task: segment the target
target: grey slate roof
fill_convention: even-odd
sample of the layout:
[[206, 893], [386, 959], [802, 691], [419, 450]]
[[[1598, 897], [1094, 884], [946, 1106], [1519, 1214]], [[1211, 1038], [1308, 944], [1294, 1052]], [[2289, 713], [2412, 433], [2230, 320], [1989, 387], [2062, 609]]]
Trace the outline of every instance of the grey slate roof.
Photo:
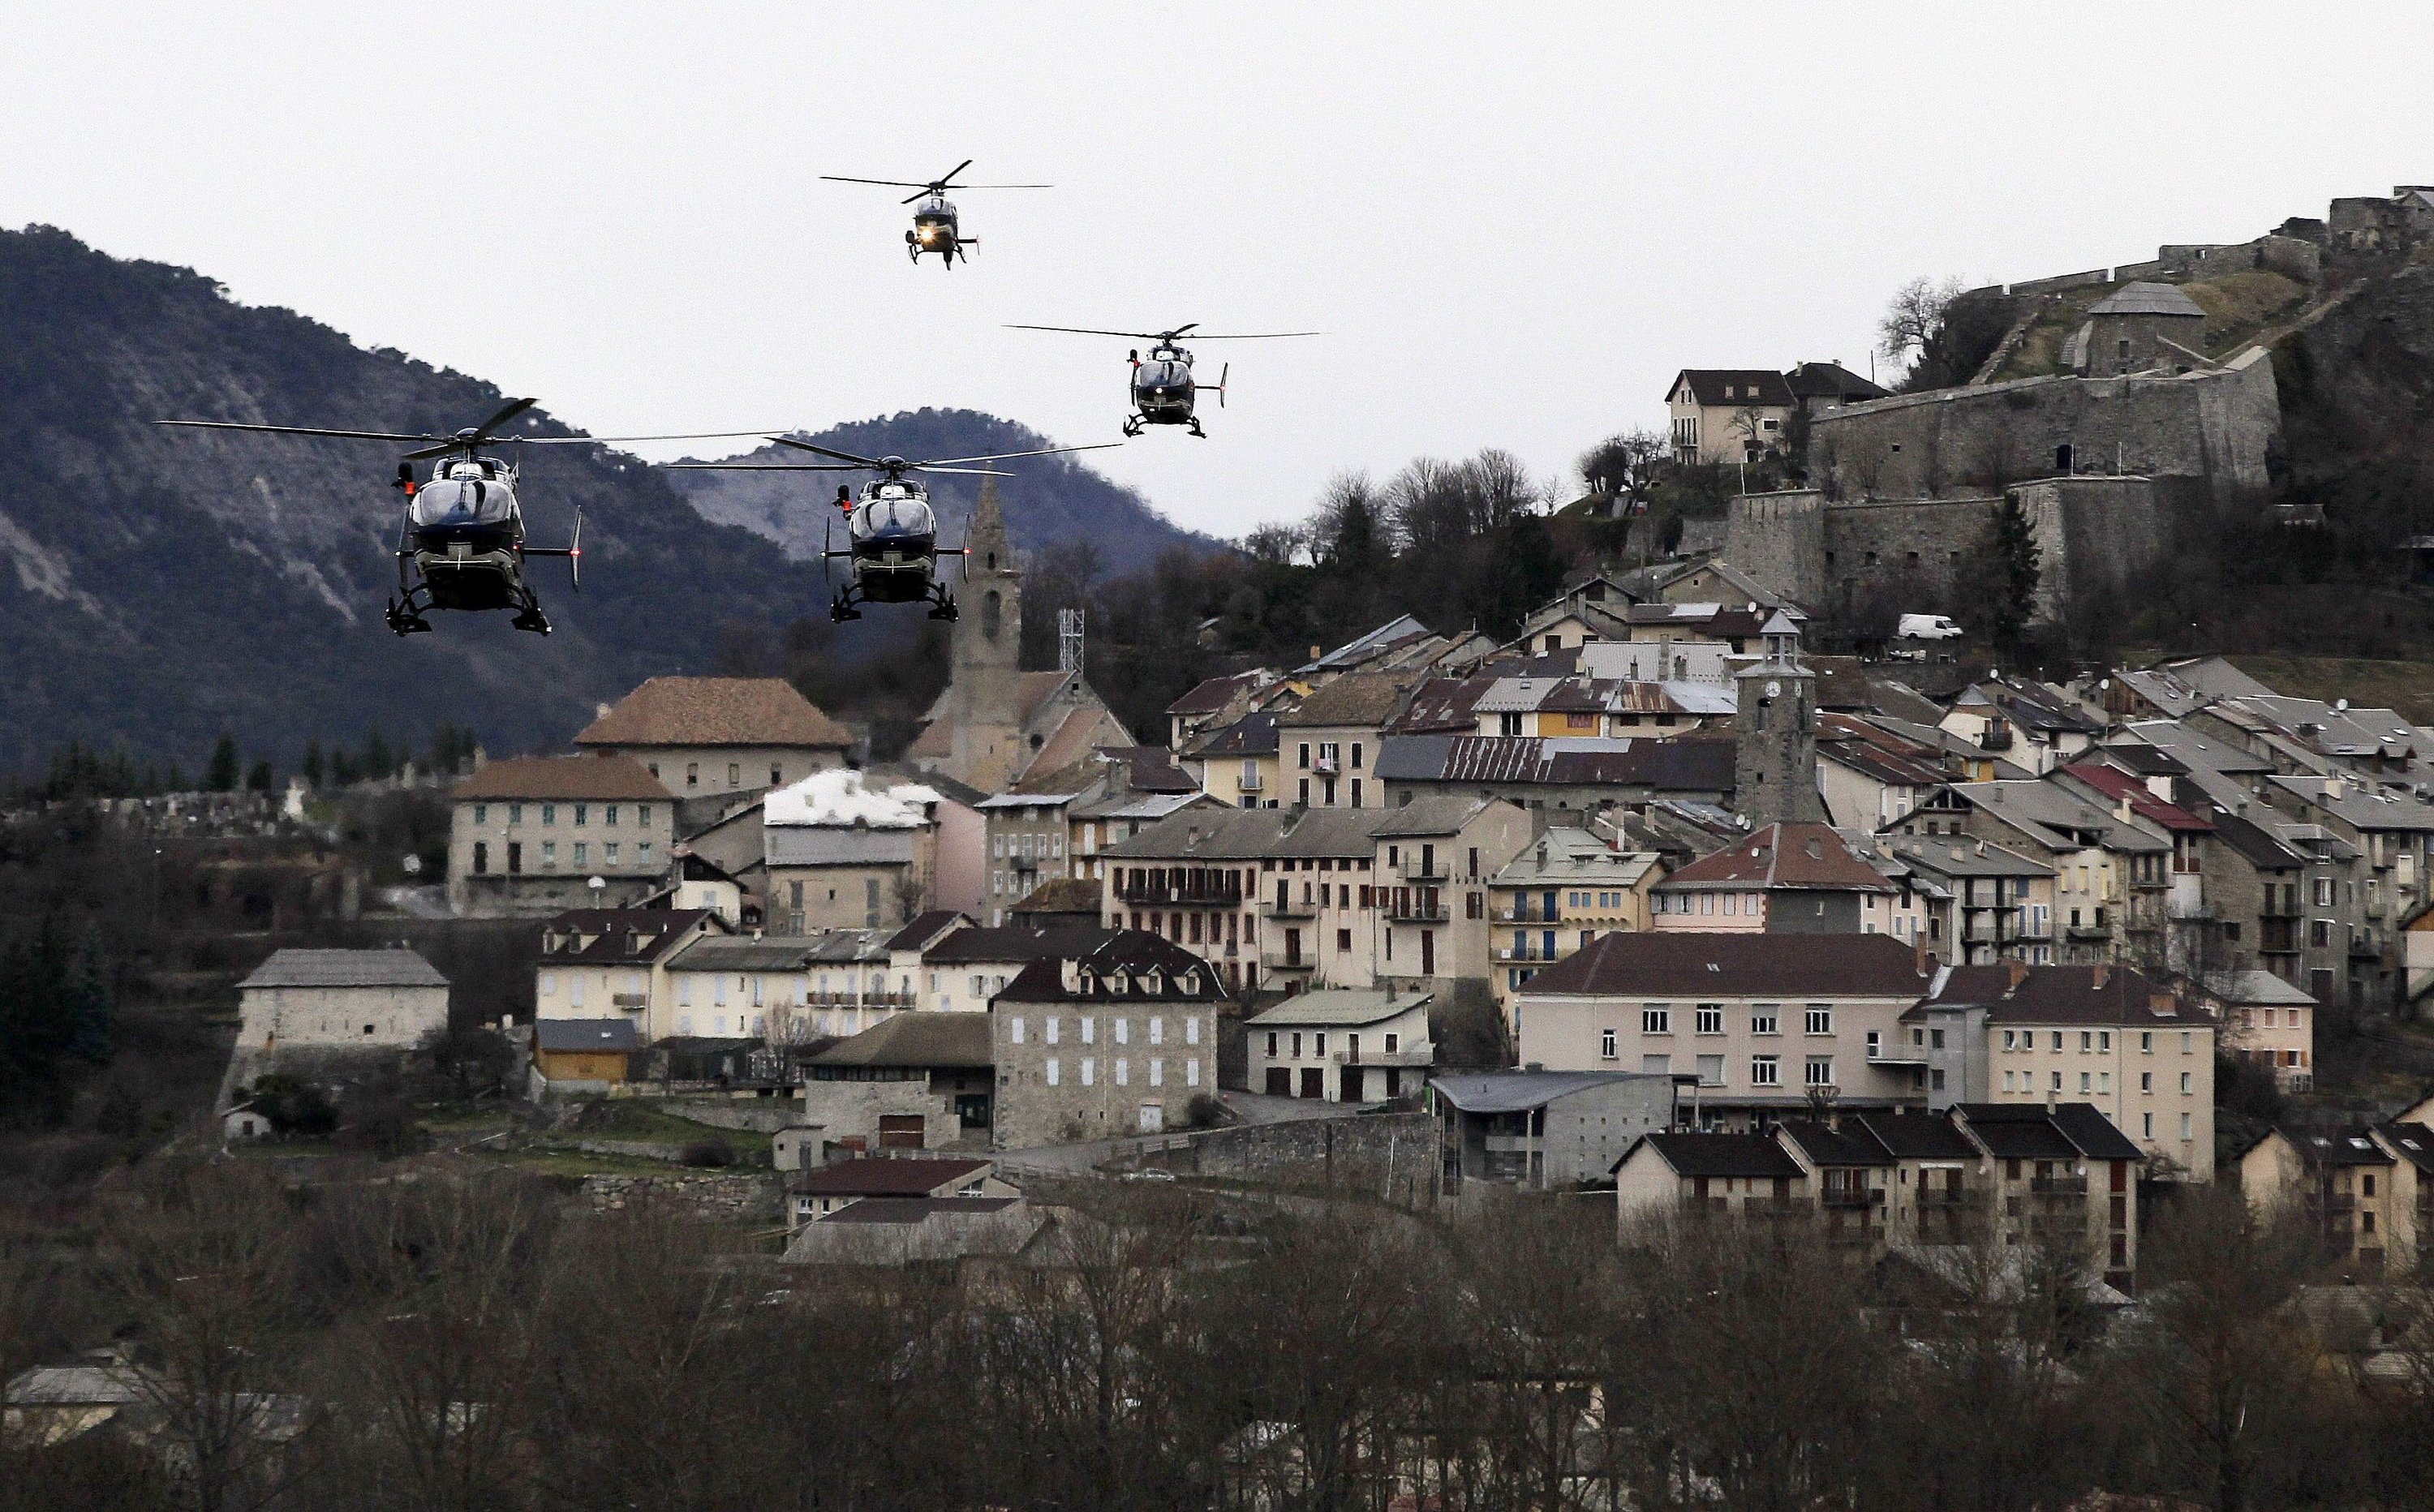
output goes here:
[[628, 1018], [598, 1019], [567, 1019], [542, 1018], [535, 1021], [537, 1048], [543, 1051], [561, 1052], [597, 1051], [606, 1052], [632, 1051], [640, 1046], [634, 1021]]
[[818, 936], [766, 936], [757, 939], [745, 937], [704, 936], [668, 961], [671, 970], [735, 972], [781, 972], [800, 969], [819, 942]]
[[1318, 989], [1295, 994], [1244, 1022], [1246, 1028], [1338, 1025], [1358, 1027], [1385, 1020], [1430, 1004], [1433, 994], [1389, 992], [1383, 989]]
[[1683, 1177], [1805, 1179], [1807, 1172], [1771, 1137], [1758, 1134], [1703, 1132], [1666, 1132], [1642, 1135], [1618, 1163], [1618, 1167], [1642, 1146], [1650, 1147], [1676, 1174]]
[[1618, 1082], [1639, 1081], [1671, 1082], [1670, 1075], [1628, 1072], [1540, 1072], [1511, 1070], [1441, 1075], [1431, 1079], [1430, 1084], [1448, 1103], [1467, 1113], [1493, 1113], [1534, 1110], [1575, 1093]]
[[2089, 316], [2153, 314], [2204, 318], [2204, 310], [2180, 288], [2156, 282], [2141, 280], [2129, 283], [2089, 308]]
[[448, 987], [449, 981], [418, 954], [410, 950], [311, 949], [288, 948], [277, 951], [239, 985], [239, 989], [341, 987]]
[[814, 1065], [972, 1068], [993, 1065], [990, 1016], [983, 1011], [933, 1011], [899, 1012], [879, 1025], [825, 1048], [809, 1059]]

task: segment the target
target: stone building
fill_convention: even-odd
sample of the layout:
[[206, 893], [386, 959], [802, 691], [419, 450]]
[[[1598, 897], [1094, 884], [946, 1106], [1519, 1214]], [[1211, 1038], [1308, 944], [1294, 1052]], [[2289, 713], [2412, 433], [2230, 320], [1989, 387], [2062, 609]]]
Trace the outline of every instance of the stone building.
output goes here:
[[[675, 803], [667, 788], [642, 764], [626, 756], [525, 757], [490, 761], [451, 790], [452, 815], [447, 891], [452, 912], [471, 916], [544, 915], [578, 906], [619, 907], [638, 902], [660, 889], [670, 865], [676, 823]], [[596, 892], [588, 885], [594, 876], [604, 883]]]
[[310, 1048], [410, 1049], [446, 1029], [450, 983], [411, 949], [322, 950], [290, 948], [278, 951], [240, 983], [239, 1051]]
[[998, 1076], [992, 1144], [1002, 1149], [1159, 1131], [1184, 1123], [1192, 1096], [1216, 1092], [1216, 1029], [1226, 988], [1213, 969], [1181, 947], [1140, 931], [1126, 930], [1078, 957], [1037, 960], [991, 1002], [991, 1043]]
[[918, 784], [876, 785], [858, 771], [843, 770], [815, 775], [769, 796], [763, 811], [769, 914], [789, 935], [843, 927], [881, 927], [907, 923], [927, 909], [938, 862], [939, 810], [949, 802], [939, 791]]
[[1736, 671], [1736, 807], [1754, 824], [1773, 823], [1824, 823], [1827, 817], [1818, 783], [1816, 742], [1818, 720], [1814, 673], [1798, 660], [1798, 629], [1785, 613], [1777, 610], [1763, 627], [1764, 655]]
[[588, 755], [629, 756], [679, 797], [782, 787], [819, 772], [845, 766], [852, 735], [780, 678], [653, 677], [604, 712], [574, 740]]
[[2186, 294], [2170, 284], [2134, 280], [2089, 307], [2085, 320], [2065, 346], [2064, 365], [2081, 376], [2118, 376], [2160, 370], [2178, 372], [2215, 365], [2202, 351], [2205, 311]]
[[1430, 993], [1400, 993], [1391, 984], [1377, 989], [1322, 989], [1294, 994], [1245, 1022], [1250, 1087], [1269, 1095], [1351, 1103], [1394, 1098], [1414, 1093], [1425, 1082], [1434, 1059], [1429, 1023]]
[[928, 711], [926, 726], [904, 758], [921, 772], [936, 772], [986, 793], [998, 793], [1029, 770], [1053, 771], [1079, 761], [1100, 746], [1131, 746], [1134, 739], [1077, 671], [1021, 671], [1022, 605], [1021, 566], [1007, 535], [994, 480], [984, 480], [967, 535], [960, 618], [952, 629], [950, 684]]
[[1770, 370], [1685, 369], [1678, 373], [1667, 395], [1673, 455], [1681, 462], [1712, 464], [1752, 461], [1781, 446], [1784, 424], [1798, 403], [1782, 374]]

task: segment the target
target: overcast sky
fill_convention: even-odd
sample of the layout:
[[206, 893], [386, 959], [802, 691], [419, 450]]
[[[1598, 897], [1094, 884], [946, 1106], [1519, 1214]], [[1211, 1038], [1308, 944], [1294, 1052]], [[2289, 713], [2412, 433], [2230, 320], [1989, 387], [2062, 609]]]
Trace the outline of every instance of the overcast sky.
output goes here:
[[[1551, 476], [1604, 433], [1663, 422], [1662, 390], [1681, 365], [1769, 366], [1835, 357], [1865, 373], [1875, 317], [1893, 289], [1919, 273], [1998, 281], [2139, 260], [2164, 241], [2241, 241], [2328, 200], [2434, 178], [2424, 66], [2434, 54], [2434, 6], [1472, 6], [1225, 5], [201, 6], [18, 2], [0, 54], [0, 226], [55, 223], [110, 252], [196, 266], [246, 302], [293, 307], [356, 338], [488, 378], [595, 433], [822, 425], [932, 404], [990, 410], [1070, 442], [1114, 439], [1124, 409], [1124, 342], [1001, 330], [1003, 323], [1323, 330], [1323, 339], [1208, 347], [1203, 367], [1232, 361], [1235, 390], [1203, 441], [1165, 429], [1092, 460], [1184, 524], [1226, 535], [1302, 513], [1331, 473], [1502, 446]], [[1053, 191], [963, 195], [970, 266], [906, 262], [903, 211], [885, 190], [817, 182], [818, 173], [923, 179], [970, 156], [974, 179], [1054, 182]]]

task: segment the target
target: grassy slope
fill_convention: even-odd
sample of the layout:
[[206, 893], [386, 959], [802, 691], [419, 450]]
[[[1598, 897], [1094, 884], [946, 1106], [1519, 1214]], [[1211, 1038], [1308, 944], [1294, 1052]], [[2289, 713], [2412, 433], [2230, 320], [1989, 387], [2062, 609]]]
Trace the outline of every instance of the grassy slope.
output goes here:
[[2354, 706], [2392, 708], [2413, 723], [2434, 723], [2434, 663], [2409, 661], [2254, 654], [2239, 654], [2229, 658], [2237, 668], [2274, 688], [2329, 701], [2345, 699]]

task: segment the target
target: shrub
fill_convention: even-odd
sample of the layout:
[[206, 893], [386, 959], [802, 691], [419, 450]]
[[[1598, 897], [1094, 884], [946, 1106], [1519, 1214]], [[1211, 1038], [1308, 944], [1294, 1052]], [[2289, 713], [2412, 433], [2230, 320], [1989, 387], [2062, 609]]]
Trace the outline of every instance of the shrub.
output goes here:
[[686, 1147], [682, 1158], [683, 1164], [689, 1167], [712, 1169], [728, 1167], [736, 1163], [736, 1151], [723, 1140], [713, 1137], [694, 1142]]

